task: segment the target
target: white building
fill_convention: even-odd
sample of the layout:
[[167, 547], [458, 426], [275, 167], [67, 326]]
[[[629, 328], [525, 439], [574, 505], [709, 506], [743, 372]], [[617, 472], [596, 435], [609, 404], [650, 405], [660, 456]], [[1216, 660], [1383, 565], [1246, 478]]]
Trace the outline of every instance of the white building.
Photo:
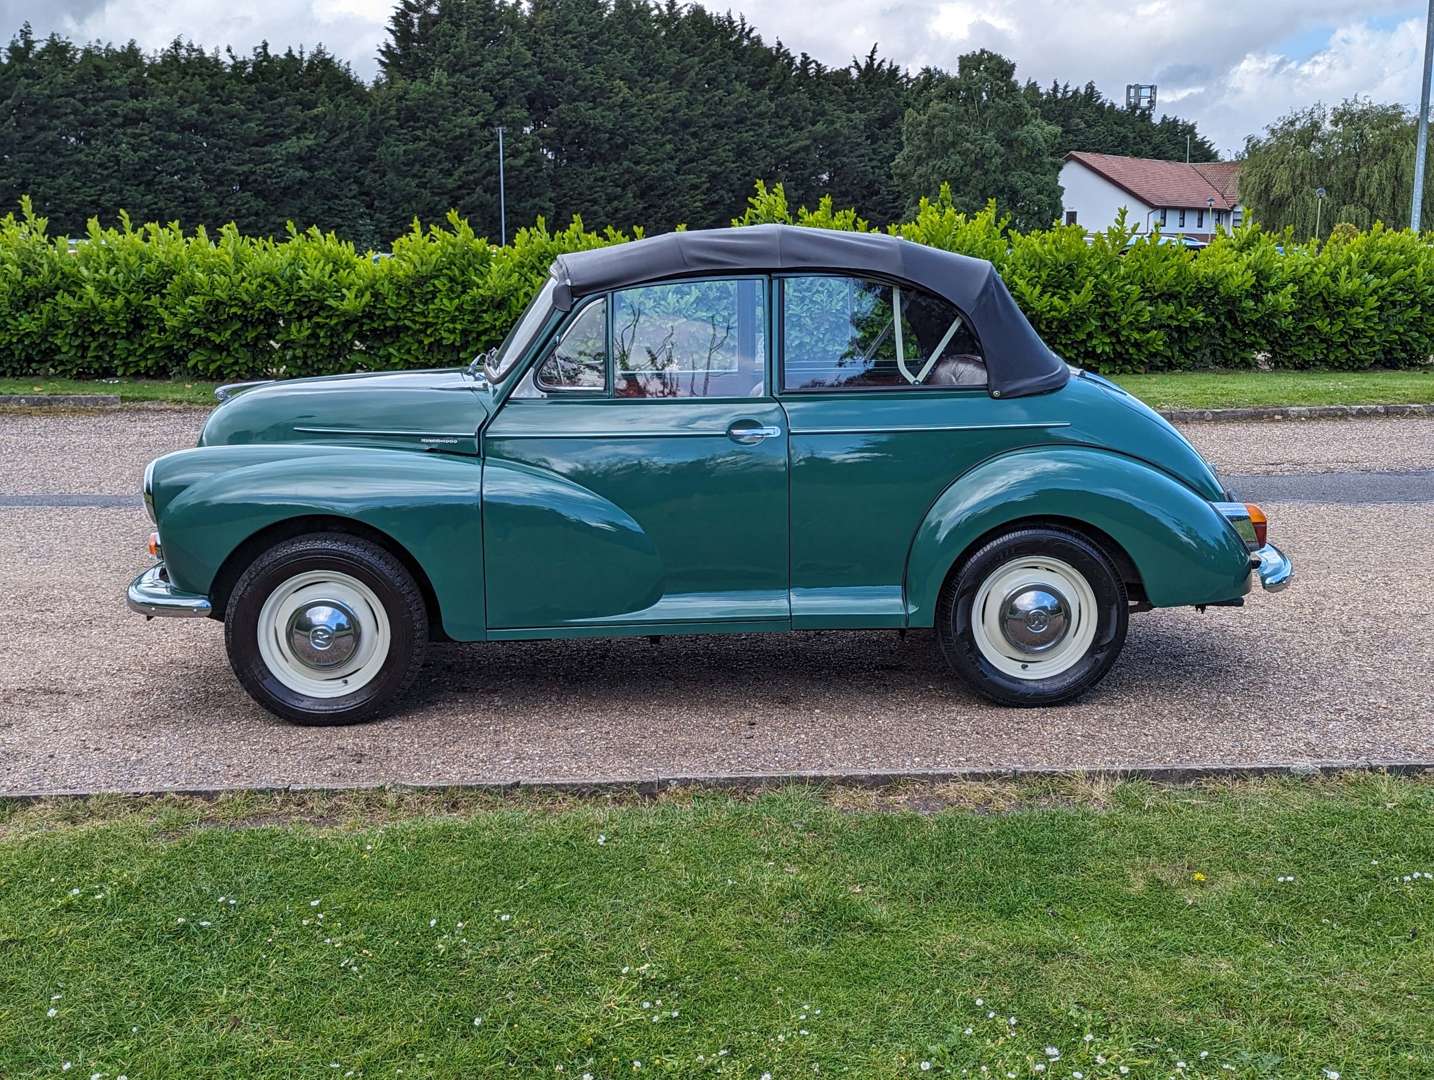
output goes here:
[[1092, 232], [1102, 230], [1114, 223], [1120, 210], [1125, 208], [1127, 224], [1143, 234], [1158, 228], [1163, 235], [1183, 235], [1200, 242], [1209, 242], [1218, 226], [1228, 230], [1242, 223], [1243, 210], [1238, 201], [1239, 162], [1189, 163], [1078, 152], [1068, 153], [1058, 178], [1063, 189], [1063, 223], [1077, 224]]

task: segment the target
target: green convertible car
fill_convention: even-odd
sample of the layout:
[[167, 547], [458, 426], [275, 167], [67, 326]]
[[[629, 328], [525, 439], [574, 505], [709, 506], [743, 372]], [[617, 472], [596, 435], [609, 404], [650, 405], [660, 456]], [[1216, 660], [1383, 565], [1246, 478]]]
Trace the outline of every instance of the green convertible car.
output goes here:
[[388, 707], [416, 678], [428, 641], [933, 627], [952, 667], [978, 692], [1002, 704], [1037, 705], [1066, 701], [1097, 683], [1117, 660], [1131, 612], [1169, 606], [1239, 605], [1255, 577], [1271, 591], [1291, 580], [1291, 562], [1267, 540], [1265, 515], [1226, 492], [1208, 464], [1170, 424], [1110, 382], [1069, 367], [1040, 340], [990, 264], [882, 235], [764, 226], [679, 233], [563, 256], [503, 344], [464, 369], [362, 374], [223, 387], [196, 448], [155, 459], [143, 478], [156, 562], [130, 585], [127, 602], [137, 613], [220, 618], [234, 672], [258, 703], [306, 725], [365, 721]]

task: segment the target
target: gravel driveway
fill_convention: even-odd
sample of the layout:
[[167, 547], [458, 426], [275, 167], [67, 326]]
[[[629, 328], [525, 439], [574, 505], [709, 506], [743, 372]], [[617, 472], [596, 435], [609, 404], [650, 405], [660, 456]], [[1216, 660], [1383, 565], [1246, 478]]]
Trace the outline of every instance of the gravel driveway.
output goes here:
[[434, 646], [424, 678], [400, 716], [359, 728], [303, 729], [281, 723], [250, 702], [229, 673], [218, 623], [140, 619], [124, 610], [123, 587], [145, 563], [140, 547], [150, 525], [133, 499], [144, 463], [159, 452], [192, 444], [202, 412], [127, 411], [79, 416], [0, 414], [0, 613], [0, 792], [541, 779], [588, 780], [773, 773], [1434, 760], [1434, 636], [1416, 631], [1434, 599], [1434, 419], [1399, 419], [1191, 425], [1190, 434], [1244, 496], [1265, 500], [1274, 537], [1297, 562], [1297, 582], [1280, 596], [1254, 593], [1244, 609], [1170, 610], [1135, 616], [1123, 658], [1097, 690], [1072, 706], [1026, 711], [995, 708], [978, 700], [948, 674], [930, 635], [867, 632]]

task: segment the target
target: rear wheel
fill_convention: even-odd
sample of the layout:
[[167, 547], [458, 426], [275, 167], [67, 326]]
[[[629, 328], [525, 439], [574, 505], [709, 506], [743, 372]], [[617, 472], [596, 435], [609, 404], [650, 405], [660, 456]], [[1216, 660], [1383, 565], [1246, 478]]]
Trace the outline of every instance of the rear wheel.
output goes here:
[[1128, 620], [1128, 600], [1123, 580], [1102, 548], [1080, 534], [1058, 528], [1027, 528], [1002, 534], [981, 547], [947, 583], [938, 606], [937, 619], [941, 647], [950, 665], [978, 692], [998, 703], [1023, 706], [1048, 705], [1070, 700], [1094, 686], [1109, 671], [1124, 644]]
[[427, 614], [421, 592], [402, 562], [376, 543], [334, 532], [299, 537], [282, 543], [259, 556], [236, 583], [225, 614], [226, 646], [234, 673], [253, 698], [274, 714], [306, 726], [364, 722], [382, 713], [416, 679], [427, 638]]

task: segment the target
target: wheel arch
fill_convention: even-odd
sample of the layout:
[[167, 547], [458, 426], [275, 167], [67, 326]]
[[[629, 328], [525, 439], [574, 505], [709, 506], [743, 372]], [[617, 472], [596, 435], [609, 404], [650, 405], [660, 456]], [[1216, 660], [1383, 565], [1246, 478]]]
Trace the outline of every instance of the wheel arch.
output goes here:
[[1156, 607], [1213, 603], [1243, 595], [1249, 588], [1249, 554], [1228, 524], [1205, 498], [1171, 477], [1135, 459], [1109, 450], [1085, 447], [1044, 447], [1013, 451], [985, 461], [953, 482], [933, 503], [914, 536], [908, 557], [905, 586], [908, 626], [932, 626], [939, 594], [953, 571], [989, 538], [1017, 526], [1048, 525], [1074, 530], [1099, 545], [1118, 567], [1128, 587], [1138, 585], [1140, 599]]
[[284, 518], [264, 526], [240, 542], [225, 558], [216, 572], [210, 590], [213, 618], [223, 619], [233, 588], [248, 567], [265, 551], [287, 540], [310, 534], [337, 533], [364, 539], [379, 546], [399, 560], [413, 577], [423, 598], [429, 621], [430, 639], [442, 641], [450, 640], [443, 628], [442, 609], [430, 577], [422, 565], [406, 547], [390, 534], [364, 521], [339, 515], [314, 513]]
[[1056, 515], [1036, 515], [1030, 517], [1013, 519], [991, 528], [971, 540], [954, 559], [941, 585], [942, 591], [975, 553], [992, 540], [1004, 534], [1029, 528], [1054, 528], [1076, 533], [1092, 543], [1108, 557], [1116, 568], [1131, 600], [1139, 603], [1146, 602], [1145, 587], [1138, 567], [1123, 546], [1105, 531], [1081, 519]]
[[482, 463], [440, 454], [316, 445], [285, 453], [286, 447], [265, 445], [200, 448], [161, 460], [168, 466], [155, 472], [160, 494], [157, 516], [169, 577], [182, 590], [208, 596], [220, 613], [239, 574], [265, 545], [308, 531], [340, 531], [370, 539], [400, 559], [421, 585], [431, 624], [453, 640], [482, 640], [486, 635], [481, 496]]

